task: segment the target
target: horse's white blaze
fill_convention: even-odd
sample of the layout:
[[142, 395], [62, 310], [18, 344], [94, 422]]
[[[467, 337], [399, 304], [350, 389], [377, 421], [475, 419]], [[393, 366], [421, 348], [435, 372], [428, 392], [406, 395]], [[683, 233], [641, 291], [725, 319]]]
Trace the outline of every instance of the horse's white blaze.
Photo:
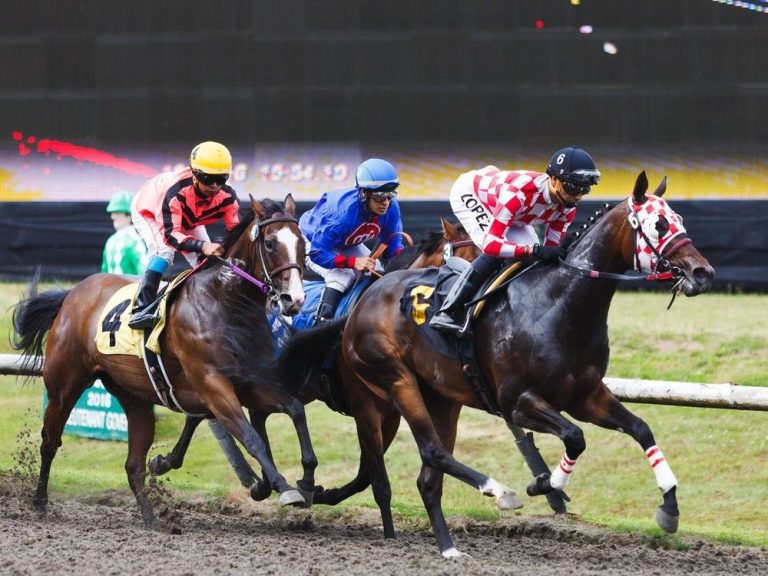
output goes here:
[[[277, 231], [277, 238], [279, 242], [285, 246], [289, 257], [289, 262], [302, 266], [302, 263], [298, 262], [298, 246], [300, 239], [294, 232], [287, 228], [283, 228]], [[288, 292], [295, 304], [299, 307], [303, 304], [305, 297], [301, 277], [297, 269], [291, 269]]]
[[561, 490], [565, 488], [567, 485], [576, 463], [576, 460], [570, 460], [565, 453], [562, 457], [558, 467], [552, 472], [550, 479], [550, 484], [552, 488]]
[[677, 480], [663, 454], [660, 448], [654, 445], [646, 451], [646, 456], [653, 470], [656, 477], [657, 484], [663, 493], [665, 493], [677, 485]]

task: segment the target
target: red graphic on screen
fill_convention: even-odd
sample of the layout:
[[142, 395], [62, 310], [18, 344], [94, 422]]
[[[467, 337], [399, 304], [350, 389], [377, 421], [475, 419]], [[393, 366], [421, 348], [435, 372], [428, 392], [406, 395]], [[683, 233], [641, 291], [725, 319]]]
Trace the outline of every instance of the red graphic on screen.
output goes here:
[[16, 130], [11, 135], [13, 139], [19, 143], [18, 147], [19, 155], [23, 157], [29, 155], [34, 151], [47, 156], [55, 155], [56, 160], [68, 157], [81, 162], [87, 162], [101, 166], [113, 168], [131, 175], [138, 176], [151, 177], [157, 174], [157, 170], [147, 165], [117, 157], [107, 152], [94, 148], [86, 147], [51, 139], [38, 139], [34, 136], [25, 137], [23, 133]]

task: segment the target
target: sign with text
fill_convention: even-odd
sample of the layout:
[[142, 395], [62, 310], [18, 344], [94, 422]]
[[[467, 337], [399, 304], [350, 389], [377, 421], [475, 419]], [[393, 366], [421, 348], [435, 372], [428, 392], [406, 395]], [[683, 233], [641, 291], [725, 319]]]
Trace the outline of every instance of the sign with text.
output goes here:
[[[64, 429], [65, 434], [104, 440], [128, 441], [127, 419], [118, 400], [105, 389], [101, 381], [97, 379], [92, 386], [85, 390], [71, 412]], [[43, 409], [47, 407], [48, 401], [47, 394], [44, 394]]]

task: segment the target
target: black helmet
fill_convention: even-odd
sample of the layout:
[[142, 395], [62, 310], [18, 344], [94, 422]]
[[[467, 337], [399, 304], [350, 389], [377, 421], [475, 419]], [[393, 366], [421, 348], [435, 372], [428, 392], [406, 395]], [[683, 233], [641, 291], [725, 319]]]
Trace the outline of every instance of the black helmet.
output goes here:
[[590, 155], [585, 151], [576, 147], [566, 147], [555, 152], [549, 162], [546, 173], [557, 178], [563, 182], [565, 190], [570, 194], [585, 194], [589, 193], [591, 186], [598, 184], [601, 175]]

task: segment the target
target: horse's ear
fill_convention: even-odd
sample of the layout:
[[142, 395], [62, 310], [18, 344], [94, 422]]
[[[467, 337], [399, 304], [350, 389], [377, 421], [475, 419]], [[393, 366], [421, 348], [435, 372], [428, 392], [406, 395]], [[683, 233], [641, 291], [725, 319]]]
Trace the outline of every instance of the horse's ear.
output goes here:
[[253, 196], [249, 194], [252, 209], [256, 217], [256, 220], [261, 221], [266, 216], [266, 211], [262, 205], [262, 204], [255, 200]]
[[444, 234], [445, 238], [454, 238], [456, 235], [456, 227], [452, 224], [445, 218], [441, 215], [441, 224]]
[[665, 175], [662, 180], [655, 191], [654, 190], [654, 195], [658, 197], [662, 197], [666, 190], [667, 184], [667, 178]]
[[288, 214], [293, 217], [295, 217], [296, 209], [296, 205], [294, 199], [290, 193], [286, 195], [284, 202], [284, 212]]
[[633, 202], [639, 205], [645, 203], [646, 199], [645, 194], [648, 188], [648, 180], [645, 171], [642, 171], [639, 175], [636, 181], [633, 192]]

